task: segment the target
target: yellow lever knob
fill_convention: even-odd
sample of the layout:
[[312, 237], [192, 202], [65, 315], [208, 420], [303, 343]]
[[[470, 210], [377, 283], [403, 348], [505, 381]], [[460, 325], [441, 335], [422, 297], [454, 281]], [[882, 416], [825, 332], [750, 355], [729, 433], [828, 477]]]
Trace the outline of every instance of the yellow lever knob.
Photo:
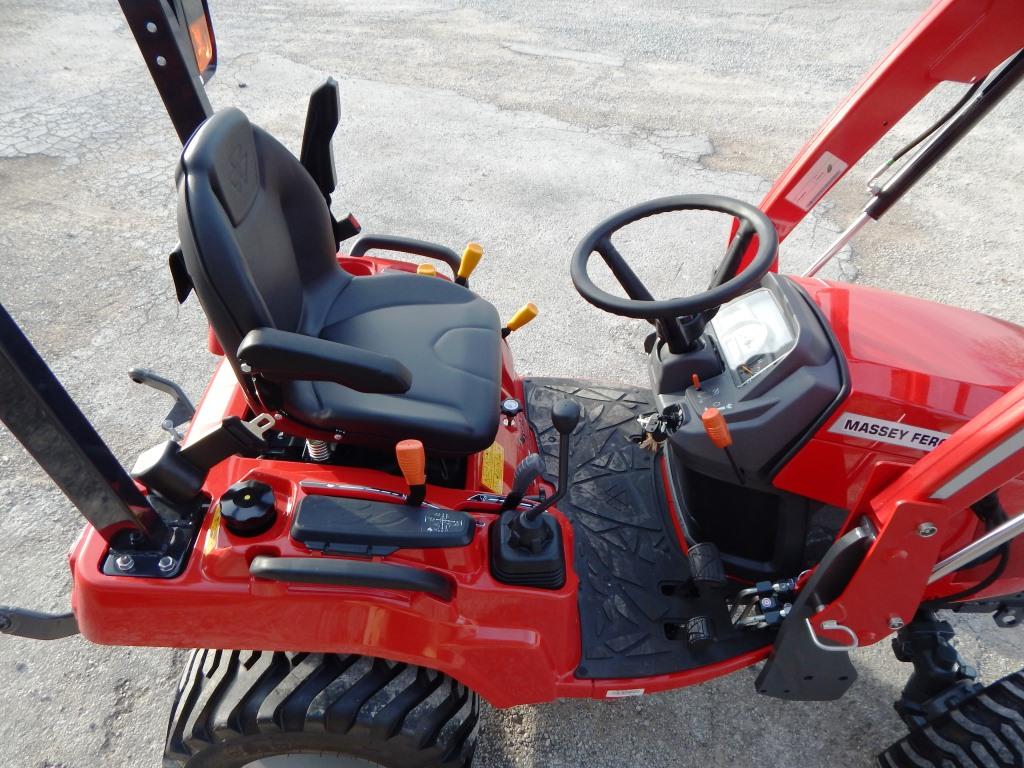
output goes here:
[[516, 311], [507, 323], [503, 331], [503, 336], [507, 336], [508, 334], [521, 328], [536, 318], [539, 313], [538, 307], [533, 302], [529, 302]]
[[431, 277], [436, 276], [436, 268], [431, 264], [428, 263], [418, 264], [416, 271], [418, 275], [431, 276]]
[[467, 244], [463, 252], [457, 274], [456, 282], [462, 285], [466, 285], [470, 276], [478, 265], [483, 255], [483, 249], [481, 245], [474, 242]]

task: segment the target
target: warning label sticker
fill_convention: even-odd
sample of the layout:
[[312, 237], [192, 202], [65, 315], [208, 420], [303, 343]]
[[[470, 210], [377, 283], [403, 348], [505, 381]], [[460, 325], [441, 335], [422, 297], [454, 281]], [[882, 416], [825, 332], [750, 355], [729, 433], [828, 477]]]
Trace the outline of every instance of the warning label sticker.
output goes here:
[[503, 488], [504, 468], [504, 452], [502, 446], [496, 442], [483, 451], [481, 465], [481, 482], [486, 488], [495, 493], [501, 493]]
[[421, 524], [421, 531], [428, 533], [434, 533], [445, 534], [459, 531], [465, 528], [467, 524], [467, 519], [464, 515], [458, 516], [454, 515], [443, 509], [434, 509], [425, 511]]
[[848, 165], [836, 156], [826, 151], [784, 198], [789, 202], [795, 205], [805, 212], [810, 210], [833, 184], [847, 169]]
[[949, 437], [948, 433], [930, 430], [899, 422], [883, 420], [847, 412], [840, 415], [828, 432], [854, 436], [863, 439], [877, 441], [925, 451], [932, 451]]
[[637, 688], [631, 689], [610, 690], [606, 692], [606, 698], [623, 698], [638, 697], [644, 695], [646, 689], [642, 688]]

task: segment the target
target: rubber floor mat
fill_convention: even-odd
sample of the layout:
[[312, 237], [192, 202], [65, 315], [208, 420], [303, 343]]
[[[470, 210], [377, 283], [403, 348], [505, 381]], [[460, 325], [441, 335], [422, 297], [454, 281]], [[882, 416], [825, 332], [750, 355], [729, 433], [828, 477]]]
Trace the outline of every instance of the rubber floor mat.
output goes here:
[[[689, 563], [679, 544], [654, 462], [661, 458], [637, 445], [630, 439], [641, 432], [635, 417], [656, 411], [649, 389], [623, 388], [565, 379], [526, 379], [526, 414], [546, 464], [545, 480], [557, 484], [558, 435], [549, 418], [552, 404], [569, 396], [582, 406], [581, 420], [571, 438], [569, 492], [556, 507], [571, 519], [574, 529], [574, 567], [580, 582], [578, 599], [582, 633], [582, 652], [577, 674], [581, 679], [641, 677], [676, 672], [728, 658], [771, 641], [770, 636], [747, 632], [720, 632], [720, 640], [704, 650], [694, 651], [671, 630], [691, 616], [708, 613], [708, 607], [689, 590]], [[724, 603], [714, 612], [722, 623]]]

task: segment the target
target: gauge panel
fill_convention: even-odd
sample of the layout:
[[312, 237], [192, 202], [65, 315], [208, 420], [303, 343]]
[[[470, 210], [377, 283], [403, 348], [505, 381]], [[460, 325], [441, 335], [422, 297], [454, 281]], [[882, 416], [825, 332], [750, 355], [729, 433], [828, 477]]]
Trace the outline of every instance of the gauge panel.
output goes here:
[[711, 323], [721, 356], [738, 387], [743, 386], [776, 365], [795, 348], [797, 336], [791, 314], [784, 311], [776, 295], [766, 288], [761, 288], [722, 306]]

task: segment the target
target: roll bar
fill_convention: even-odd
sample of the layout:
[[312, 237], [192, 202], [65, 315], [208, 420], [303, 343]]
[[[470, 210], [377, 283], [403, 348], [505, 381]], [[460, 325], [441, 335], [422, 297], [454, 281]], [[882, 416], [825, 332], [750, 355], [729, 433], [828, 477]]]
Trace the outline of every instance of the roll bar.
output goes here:
[[0, 419], [88, 521], [109, 544], [118, 533], [135, 531], [145, 543], [157, 546], [167, 538], [168, 530], [163, 520], [141, 492], [4, 307], [0, 303]]
[[183, 30], [171, 0], [119, 0], [121, 8], [180, 140], [183, 145], [203, 121], [213, 114], [187, 33]]

